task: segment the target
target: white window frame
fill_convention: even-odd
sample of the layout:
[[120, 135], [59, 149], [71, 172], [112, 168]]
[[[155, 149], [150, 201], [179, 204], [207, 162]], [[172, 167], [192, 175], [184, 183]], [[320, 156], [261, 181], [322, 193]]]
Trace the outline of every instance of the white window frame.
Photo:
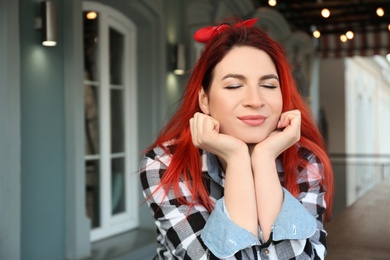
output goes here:
[[[137, 113], [136, 46], [136, 27], [128, 18], [121, 13], [105, 5], [92, 2], [83, 2], [83, 11], [97, 11], [99, 20], [98, 38], [99, 42], [98, 55], [98, 82], [96, 82], [99, 86], [99, 106], [100, 152], [98, 156], [94, 155], [88, 156], [84, 159], [100, 159], [100, 226], [91, 230], [90, 237], [91, 241], [95, 241], [115, 235], [135, 228], [139, 226], [138, 201], [138, 177], [137, 173], [139, 165], [137, 135]], [[110, 104], [110, 90], [119, 88], [123, 89], [124, 119], [124, 133], [125, 143], [124, 147], [125, 159], [125, 212], [111, 216], [112, 205], [111, 204], [111, 159], [124, 154], [111, 154]], [[123, 85], [119, 86], [110, 84], [109, 73], [109, 31], [110, 27], [116, 30], [124, 36]], [[94, 82], [84, 82], [90, 84]]]

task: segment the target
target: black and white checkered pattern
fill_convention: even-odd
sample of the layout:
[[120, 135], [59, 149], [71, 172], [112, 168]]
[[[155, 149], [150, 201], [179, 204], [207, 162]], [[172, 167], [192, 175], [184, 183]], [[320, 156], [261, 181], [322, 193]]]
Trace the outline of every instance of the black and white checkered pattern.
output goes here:
[[[165, 196], [163, 189], [156, 190], [164, 173], [170, 162], [172, 156], [165, 154], [163, 149], [157, 147], [146, 154], [142, 160], [140, 168], [140, 177], [145, 197], [154, 217], [157, 228], [157, 254], [155, 259], [217, 259], [206, 247], [200, 237], [203, 228], [210, 214], [201, 204], [191, 208], [187, 205], [179, 204], [172, 188]], [[299, 153], [309, 161], [309, 167], [300, 171], [297, 179], [300, 189], [298, 199], [304, 206], [317, 220], [317, 230], [313, 236], [305, 240], [293, 240], [271, 241], [259, 246], [253, 246], [238, 252], [230, 259], [323, 259], [326, 253], [325, 240], [326, 233], [323, 229], [322, 216], [325, 210], [324, 191], [320, 184], [322, 178], [320, 174], [321, 164], [317, 161], [315, 156], [305, 149], [301, 148]], [[210, 197], [214, 202], [223, 197], [223, 189], [224, 173], [219, 169], [219, 175], [221, 179], [217, 181], [209, 176], [207, 167], [208, 153], [202, 151], [202, 169], [205, 182], [210, 193]], [[192, 198], [187, 185], [180, 179], [179, 185], [182, 196], [190, 202]], [[277, 159], [277, 168], [281, 181], [283, 178], [283, 167]], [[264, 247], [267, 247], [267, 254], [262, 254]]]

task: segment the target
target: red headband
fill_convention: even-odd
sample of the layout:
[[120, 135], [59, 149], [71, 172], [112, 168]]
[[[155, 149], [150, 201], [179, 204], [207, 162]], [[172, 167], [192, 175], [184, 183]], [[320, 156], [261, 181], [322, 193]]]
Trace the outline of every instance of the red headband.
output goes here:
[[[194, 35], [194, 39], [198, 42], [202, 43], [206, 43], [209, 41], [216, 35], [227, 28], [229, 28], [229, 24], [222, 24], [220, 25], [203, 27], [196, 31]], [[251, 27], [257, 22], [258, 18], [255, 18], [247, 20], [238, 22], [233, 26], [235, 27], [239, 27], [243, 26], [247, 27]]]

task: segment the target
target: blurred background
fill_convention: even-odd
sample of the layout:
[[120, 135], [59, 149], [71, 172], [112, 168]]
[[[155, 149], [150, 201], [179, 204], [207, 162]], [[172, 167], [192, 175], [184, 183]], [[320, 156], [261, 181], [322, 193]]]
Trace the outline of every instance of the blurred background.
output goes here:
[[[284, 47], [301, 93], [313, 111], [313, 116], [325, 138], [335, 174], [334, 220], [329, 225], [330, 248], [339, 243], [338, 226], [351, 221], [347, 214], [364, 200], [360, 213], [354, 211], [354, 230], [368, 225], [356, 216], [369, 209], [383, 214], [370, 216], [371, 222], [388, 219], [390, 206], [386, 199], [379, 203], [367, 199], [369, 194], [387, 194], [390, 185], [385, 186], [390, 172], [390, 62], [390, 0], [165, 0], [109, 0], [90, 1], [68, 0], [43, 1], [33, 0], [0, 0], [0, 134], [0, 259], [14, 260], [91, 259], [151, 259], [155, 253], [155, 224], [143, 200], [137, 172], [141, 154], [153, 141], [160, 129], [176, 109], [189, 75], [203, 47], [191, 38], [197, 29], [231, 17], [260, 18], [256, 24]], [[357, 245], [335, 249], [333, 259], [385, 259], [390, 255], [389, 246], [375, 244], [375, 236], [344, 231], [352, 236], [365, 238]], [[383, 240], [390, 238], [390, 228], [380, 229], [382, 223], [377, 223], [376, 234], [381, 233]], [[365, 246], [367, 255], [348, 258], [347, 253]], [[382, 256], [371, 258], [373, 252], [381, 252]]]

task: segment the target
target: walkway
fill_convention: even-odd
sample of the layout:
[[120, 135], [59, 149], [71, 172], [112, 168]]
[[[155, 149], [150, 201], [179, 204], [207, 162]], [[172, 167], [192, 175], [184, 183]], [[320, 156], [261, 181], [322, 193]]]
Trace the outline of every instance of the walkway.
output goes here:
[[328, 255], [325, 260], [347, 260], [351, 259], [368, 260], [390, 260], [390, 176], [385, 181], [379, 184], [351, 206], [345, 210], [331, 222], [325, 226], [328, 233], [327, 241], [328, 247]]

